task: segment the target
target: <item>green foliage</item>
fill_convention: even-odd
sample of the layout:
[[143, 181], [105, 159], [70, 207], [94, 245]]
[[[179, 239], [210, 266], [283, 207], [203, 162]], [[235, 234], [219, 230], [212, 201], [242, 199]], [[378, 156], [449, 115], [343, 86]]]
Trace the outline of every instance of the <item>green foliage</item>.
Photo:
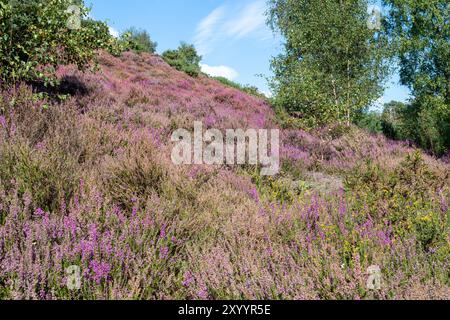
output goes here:
[[424, 95], [414, 101], [413, 105], [411, 107], [417, 115], [417, 124], [416, 128], [418, 137], [417, 142], [426, 149], [430, 150], [437, 155], [441, 155], [450, 149], [450, 104], [445, 102], [443, 97], [441, 96]]
[[242, 85], [233, 81], [230, 80], [224, 77], [214, 77], [214, 79], [227, 86], [237, 89], [246, 93], [252, 95], [259, 97], [265, 97], [258, 89], [257, 87], [249, 85]]
[[442, 154], [450, 148], [450, 89], [449, 85], [450, 73], [450, 26], [449, 22], [450, 8], [448, 1], [442, 0], [419, 1], [409, 0], [398, 1], [390, 0], [383, 1], [388, 7], [390, 14], [388, 21], [388, 29], [400, 66], [401, 82], [411, 89], [415, 98], [412, 104], [408, 108], [405, 118], [405, 125], [409, 128], [408, 136], [425, 148], [430, 150], [436, 154]]
[[410, 140], [414, 142], [437, 155], [443, 155], [450, 147], [450, 109], [441, 96], [431, 96], [425, 95], [414, 100], [408, 105], [397, 102], [386, 103], [382, 118], [383, 133], [389, 138], [401, 140]]
[[126, 44], [126, 48], [139, 52], [155, 53], [156, 51], [157, 43], [151, 40], [150, 36], [146, 30], [138, 30], [135, 28], [128, 28], [121, 36], [121, 41]]
[[50, 84], [55, 81], [54, 72], [59, 65], [74, 64], [81, 70], [89, 69], [98, 49], [111, 49], [113, 45], [106, 24], [88, 19], [88, 10], [80, 0], [76, 2], [80, 13], [67, 10], [74, 2], [70, 0], [27, 0], [15, 1], [0, 0], [0, 80], [3, 85], [9, 85], [22, 80], [42, 80]]
[[185, 43], [181, 43], [177, 50], [168, 50], [164, 52], [162, 56], [167, 63], [178, 70], [184, 72], [193, 77], [197, 77], [201, 71], [200, 66], [201, 56], [198, 55], [196, 50], [194, 46]]
[[408, 113], [408, 105], [401, 102], [392, 101], [384, 105], [385, 106], [382, 113], [381, 118], [382, 131], [388, 138], [400, 140], [405, 140], [411, 137], [412, 128], [410, 128], [407, 121], [411, 117], [407, 117]]
[[304, 185], [300, 184], [301, 183], [296, 184], [288, 179], [277, 179], [270, 177], [260, 177], [257, 173], [252, 175], [252, 182], [256, 185], [259, 195], [263, 198], [273, 202], [282, 203], [292, 203], [294, 199], [298, 199], [301, 194], [302, 196]]
[[416, 97], [424, 95], [440, 95], [445, 97], [446, 103], [449, 103], [450, 53], [450, 26], [449, 22], [450, 8], [448, 1], [444, 0], [417, 1], [412, 0], [384, 0], [389, 10], [388, 29], [397, 53], [401, 68], [400, 73], [402, 83], [408, 86], [413, 90]]
[[383, 131], [383, 125], [382, 121], [381, 116], [378, 112], [374, 111], [369, 111], [367, 112], [362, 112], [358, 117], [356, 121], [356, 123], [359, 127], [367, 130], [372, 133], [382, 133]]
[[408, 156], [393, 170], [386, 170], [370, 162], [356, 170], [349, 173], [346, 178], [346, 187], [354, 191], [357, 198], [361, 200], [364, 205], [373, 208], [377, 203], [382, 205], [387, 214], [385, 223], [393, 226], [393, 233], [402, 238], [409, 231], [415, 232], [417, 243], [425, 249], [432, 247], [446, 246], [446, 236], [448, 229], [446, 212], [442, 213], [440, 207], [435, 205], [432, 200], [440, 190], [444, 190], [448, 181], [448, 175], [441, 175], [433, 171], [424, 161], [419, 151]]
[[355, 112], [364, 108], [380, 96], [382, 92], [382, 82], [388, 70], [385, 60], [387, 56], [387, 42], [381, 32], [369, 29], [367, 23], [369, 16], [367, 12], [368, 0], [347, 0], [343, 1], [327, 0], [322, 1], [294, 0], [270, 0], [269, 22], [274, 30], [279, 31], [286, 40], [284, 53], [274, 59], [271, 65], [275, 74], [272, 86], [276, 95], [276, 103], [310, 124], [319, 125], [337, 121], [350, 123]]

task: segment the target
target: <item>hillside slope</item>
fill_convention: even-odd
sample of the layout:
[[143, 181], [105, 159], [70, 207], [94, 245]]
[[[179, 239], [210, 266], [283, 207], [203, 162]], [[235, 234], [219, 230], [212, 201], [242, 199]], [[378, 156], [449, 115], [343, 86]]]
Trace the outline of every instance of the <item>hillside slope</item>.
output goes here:
[[[175, 129], [192, 129], [195, 121], [202, 121], [205, 127], [222, 129], [239, 128], [278, 128], [275, 115], [268, 102], [222, 85], [208, 77], [192, 78], [171, 68], [158, 56], [128, 53], [119, 58], [103, 53], [100, 57], [100, 72], [82, 74], [69, 67], [61, 67], [58, 73], [63, 80], [59, 93], [71, 93], [70, 98], [43, 98], [25, 84], [0, 94], [0, 298], [54, 299], [58, 298], [219, 299], [373, 299], [450, 298], [447, 273], [448, 261], [449, 165], [425, 155], [403, 142], [395, 142], [354, 129], [324, 128], [312, 134], [293, 129], [282, 129], [282, 169], [278, 177], [262, 178], [255, 167], [178, 166], [172, 165], [170, 136]], [[80, 291], [67, 290], [65, 269], [69, 266], [79, 266], [82, 278]], [[367, 286], [368, 268], [374, 264], [381, 268], [382, 286], [373, 291]]]

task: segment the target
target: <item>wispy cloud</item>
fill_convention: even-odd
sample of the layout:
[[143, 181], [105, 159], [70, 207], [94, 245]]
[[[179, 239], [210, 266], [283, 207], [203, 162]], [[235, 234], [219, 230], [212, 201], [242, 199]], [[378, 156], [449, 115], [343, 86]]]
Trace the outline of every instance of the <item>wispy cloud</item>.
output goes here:
[[205, 55], [211, 52], [218, 43], [227, 41], [238, 40], [245, 37], [254, 36], [259, 37], [260, 40], [266, 40], [270, 38], [271, 33], [265, 22], [265, 0], [256, 0], [244, 6], [240, 5], [236, 7], [222, 6], [217, 8], [213, 11], [198, 24], [194, 41], [195, 46], [201, 55]]
[[232, 80], [236, 79], [239, 75], [237, 71], [230, 67], [226, 66], [210, 66], [206, 64], [200, 64], [202, 72], [214, 77], [223, 77]]
[[195, 37], [194, 42], [200, 54], [205, 54], [211, 50], [211, 41], [213, 40], [216, 27], [225, 15], [226, 10], [227, 9], [223, 6], [216, 9], [212, 12], [206, 17], [198, 24], [196, 32], [197, 32]]
[[225, 26], [228, 36], [238, 38], [242, 38], [252, 33], [252, 32], [259, 31], [263, 28], [265, 28], [265, 1], [260, 0], [247, 5], [236, 18], [231, 20], [227, 22]]

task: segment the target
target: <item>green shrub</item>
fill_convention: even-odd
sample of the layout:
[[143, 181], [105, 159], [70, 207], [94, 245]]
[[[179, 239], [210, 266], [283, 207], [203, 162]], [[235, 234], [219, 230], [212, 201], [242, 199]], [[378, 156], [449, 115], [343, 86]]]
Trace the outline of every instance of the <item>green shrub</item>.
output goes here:
[[409, 232], [414, 232], [417, 244], [426, 249], [433, 247], [439, 248], [446, 243], [446, 235], [448, 231], [447, 218], [447, 213], [442, 213], [437, 201], [439, 192], [447, 193], [448, 176], [443, 176], [432, 170], [423, 160], [420, 151], [407, 156], [405, 160], [392, 170], [386, 170], [377, 165], [370, 163], [348, 174], [346, 181], [346, 187], [351, 190], [363, 207], [370, 208], [376, 208], [381, 205], [385, 214], [382, 218], [385, 223], [392, 226], [394, 235], [404, 239]]
[[214, 79], [227, 86], [237, 89], [246, 93], [252, 95], [259, 97], [265, 97], [256, 87], [248, 85], [242, 85], [233, 81], [230, 80], [224, 77], [213, 77]]
[[112, 49], [114, 43], [109, 34], [107, 24], [88, 19], [89, 10], [85, 7], [82, 0], [76, 2], [78, 10], [68, 10], [73, 4], [73, 0], [28, 0], [12, 1], [0, 0], [0, 80], [3, 87], [24, 80], [43, 80], [47, 84], [55, 82], [55, 70], [59, 65], [74, 64], [81, 70], [86, 70], [91, 66], [91, 62], [95, 57], [97, 49]]
[[361, 113], [361, 116], [357, 119], [356, 123], [359, 127], [367, 130], [372, 133], [382, 133], [383, 131], [383, 125], [380, 114], [374, 111], [368, 111], [370, 112], [365, 112]]
[[441, 155], [450, 149], [450, 109], [442, 97], [438, 96], [433, 96], [425, 95], [416, 99], [407, 105], [399, 102], [393, 102], [386, 104], [382, 116], [382, 122], [383, 132], [388, 138], [403, 140], [410, 140], [415, 142], [423, 148], [432, 152], [437, 155]]
[[181, 43], [177, 50], [168, 50], [164, 52], [162, 56], [167, 63], [171, 66], [180, 71], [184, 72], [193, 77], [197, 77], [201, 72], [200, 65], [201, 57], [197, 53], [196, 49], [193, 45], [189, 45], [185, 43]]
[[418, 142], [422, 147], [432, 151], [435, 155], [441, 155], [450, 149], [450, 106], [446, 103], [442, 97], [436, 96], [424, 96], [414, 102], [412, 108], [418, 108], [417, 116]]
[[400, 139], [398, 140], [406, 139], [411, 136], [412, 129], [407, 121], [407, 120], [412, 118], [407, 116], [408, 109], [408, 105], [401, 102], [392, 101], [384, 105], [381, 117], [381, 124], [383, 133], [389, 138], [394, 139]]
[[121, 40], [125, 45], [127, 49], [133, 50], [140, 53], [140, 52], [155, 53], [156, 51], [157, 43], [151, 40], [150, 36], [147, 31], [143, 30], [138, 30], [134, 28], [128, 28], [121, 36]]

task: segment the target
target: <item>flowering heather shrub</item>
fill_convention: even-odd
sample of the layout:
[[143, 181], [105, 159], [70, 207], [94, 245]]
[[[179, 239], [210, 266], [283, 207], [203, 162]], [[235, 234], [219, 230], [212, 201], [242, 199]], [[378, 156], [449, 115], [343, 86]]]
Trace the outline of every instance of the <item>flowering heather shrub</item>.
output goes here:
[[[87, 90], [76, 90], [73, 96], [62, 101], [41, 97], [26, 84], [0, 94], [0, 298], [7, 299], [381, 299], [449, 299], [448, 267], [449, 239], [449, 164], [417, 152], [406, 143], [396, 142], [352, 128], [343, 132], [324, 128], [313, 133], [290, 129], [282, 130], [282, 170], [278, 176], [261, 178], [254, 166], [235, 167], [174, 166], [170, 160], [172, 131], [181, 127], [192, 129], [193, 122], [201, 120], [205, 126], [219, 128], [276, 128], [275, 115], [268, 103], [203, 76], [194, 79], [171, 68], [156, 55], [127, 53], [117, 58], [104, 53], [100, 57], [102, 68], [97, 74], [81, 74], [70, 67], [61, 68], [57, 75], [77, 80]], [[368, 267], [379, 265], [382, 272], [382, 288], [378, 291], [367, 289]], [[74, 265], [81, 268], [81, 290], [69, 291], [67, 268]]]

